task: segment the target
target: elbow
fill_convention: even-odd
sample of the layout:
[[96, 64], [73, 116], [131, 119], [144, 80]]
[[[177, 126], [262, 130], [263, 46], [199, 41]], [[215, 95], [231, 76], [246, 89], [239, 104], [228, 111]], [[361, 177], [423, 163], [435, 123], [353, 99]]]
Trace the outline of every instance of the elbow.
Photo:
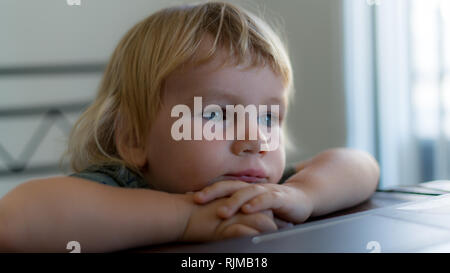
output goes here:
[[365, 165], [364, 168], [368, 174], [367, 173], [368, 181], [372, 189], [372, 191], [375, 191], [378, 186], [380, 177], [380, 167], [378, 163], [374, 157], [370, 154], [368, 152], [362, 151], [357, 151], [360, 153], [362, 158]]
[[5, 253], [18, 252], [19, 250], [17, 247], [18, 240], [17, 239], [18, 231], [20, 226], [19, 225], [20, 221], [16, 220], [17, 211], [15, 210], [16, 204], [11, 201], [17, 200], [11, 192], [6, 194], [3, 198], [0, 198], [0, 253]]
[[5, 208], [0, 205], [0, 253], [7, 253], [16, 252], [16, 250], [13, 245], [14, 240], [12, 238], [11, 231], [10, 233], [10, 228], [7, 223], [8, 223], [8, 220], [6, 214]]
[[352, 150], [355, 154], [355, 162], [359, 162], [359, 166], [361, 171], [361, 181], [365, 186], [368, 190], [368, 199], [375, 192], [378, 186], [380, 177], [380, 168], [378, 163], [376, 159], [369, 153], [365, 151], [361, 150]]
[[326, 151], [325, 154], [340, 159], [338, 160], [348, 161], [352, 167], [352, 169], [358, 169], [358, 174], [359, 180], [363, 183], [360, 185], [365, 187], [370, 193], [371, 196], [378, 186], [380, 177], [380, 167], [376, 159], [369, 153], [363, 150], [358, 149], [348, 148], [338, 147], [340, 148], [333, 148]]
[[0, 199], [0, 253], [15, 252], [20, 252], [24, 251], [23, 246], [24, 241], [23, 238], [26, 238], [24, 223], [24, 219], [21, 217], [24, 210], [24, 200], [30, 200], [30, 193], [32, 193], [29, 186], [33, 186], [37, 182], [33, 181], [29, 181], [19, 185]]

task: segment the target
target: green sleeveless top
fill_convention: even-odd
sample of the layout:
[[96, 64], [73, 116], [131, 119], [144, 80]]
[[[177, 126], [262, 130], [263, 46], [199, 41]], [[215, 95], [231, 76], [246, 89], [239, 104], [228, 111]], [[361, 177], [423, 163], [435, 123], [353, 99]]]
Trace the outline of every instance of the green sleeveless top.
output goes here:
[[[128, 168], [124, 166], [114, 165], [107, 165], [103, 166], [92, 166], [80, 172], [71, 174], [69, 176], [82, 178], [85, 179], [112, 186], [128, 188], [142, 188], [151, 189], [150, 185], [139, 175]], [[284, 169], [283, 175], [278, 184], [282, 184], [291, 176], [296, 173], [295, 166], [289, 166]]]

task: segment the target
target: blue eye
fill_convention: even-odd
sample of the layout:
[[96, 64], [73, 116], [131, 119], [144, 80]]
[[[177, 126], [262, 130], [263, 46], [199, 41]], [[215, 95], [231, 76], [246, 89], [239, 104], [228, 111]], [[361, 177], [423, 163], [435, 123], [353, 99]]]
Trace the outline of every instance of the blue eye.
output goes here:
[[207, 120], [223, 121], [224, 118], [223, 111], [204, 111], [202, 115], [203, 118]]
[[274, 126], [277, 122], [276, 115], [275, 115], [271, 113], [267, 113], [265, 114], [260, 116], [259, 121], [262, 125], [269, 127]]

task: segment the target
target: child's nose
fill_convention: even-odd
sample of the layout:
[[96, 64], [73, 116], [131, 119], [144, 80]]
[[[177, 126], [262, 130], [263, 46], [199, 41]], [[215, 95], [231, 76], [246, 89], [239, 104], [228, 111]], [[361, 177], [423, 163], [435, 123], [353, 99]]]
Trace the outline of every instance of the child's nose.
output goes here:
[[250, 140], [251, 141], [245, 140], [235, 140], [232, 145], [232, 150], [233, 154], [240, 156], [242, 156], [256, 154], [260, 156], [263, 156], [268, 152], [261, 149], [261, 143], [260, 141]]
[[[237, 155], [258, 154], [262, 156], [268, 152], [263, 150], [262, 151], [262, 146], [267, 142], [266, 138], [260, 129], [257, 123], [257, 120], [253, 120], [246, 114], [246, 118], [242, 120], [237, 120], [235, 129], [236, 134], [236, 138], [233, 142], [232, 147], [232, 152]], [[245, 128], [239, 132], [239, 122], [244, 122]]]

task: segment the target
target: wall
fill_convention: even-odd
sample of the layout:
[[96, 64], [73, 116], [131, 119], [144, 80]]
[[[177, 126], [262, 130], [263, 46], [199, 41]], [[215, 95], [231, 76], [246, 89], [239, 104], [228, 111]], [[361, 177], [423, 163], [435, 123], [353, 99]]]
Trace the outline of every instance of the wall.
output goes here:
[[[64, 0], [33, 1], [1, 0], [0, 5], [0, 196], [18, 184], [31, 178], [54, 175], [60, 173], [55, 167], [58, 159], [65, 146], [65, 138], [70, 127], [81, 111], [94, 96], [105, 63], [120, 38], [132, 25], [152, 12], [167, 5], [168, 1], [144, 0], [123, 1], [119, 0], [81, 0], [81, 6], [68, 6]], [[341, 42], [341, 15], [340, 0], [290, 0], [276, 1], [266, 0], [262, 1], [240, 1], [246, 8], [262, 10], [267, 19], [283, 18], [295, 73], [297, 93], [289, 112], [288, 125], [299, 150], [287, 156], [289, 162], [305, 159], [329, 147], [344, 146], [346, 139], [345, 100], [342, 77]]]

